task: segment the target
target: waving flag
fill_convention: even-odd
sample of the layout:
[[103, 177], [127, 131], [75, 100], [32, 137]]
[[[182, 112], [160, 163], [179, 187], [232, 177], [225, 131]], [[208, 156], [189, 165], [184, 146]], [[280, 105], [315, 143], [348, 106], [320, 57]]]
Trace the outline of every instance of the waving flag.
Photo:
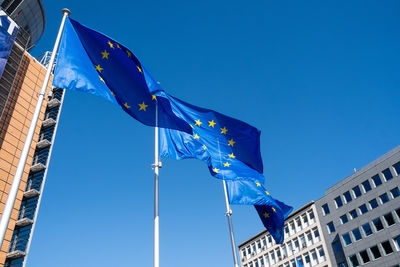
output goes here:
[[[130, 50], [121, 44], [102, 34], [86, 27], [68, 17], [65, 25], [54, 76], [53, 85], [60, 88], [82, 91], [100, 96], [112, 102], [120, 105], [124, 111], [134, 118], [146, 125], [164, 127], [192, 133], [190, 126], [183, 120], [177, 117], [172, 111], [169, 101], [162, 97], [156, 97], [154, 93], [162, 90], [159, 84], [154, 80], [146, 69]], [[158, 109], [158, 119], [156, 119], [156, 109]]]
[[0, 8], [0, 78], [3, 72], [14, 42], [19, 30], [19, 28], [15, 22], [9, 18], [7, 14], [2, 10]]

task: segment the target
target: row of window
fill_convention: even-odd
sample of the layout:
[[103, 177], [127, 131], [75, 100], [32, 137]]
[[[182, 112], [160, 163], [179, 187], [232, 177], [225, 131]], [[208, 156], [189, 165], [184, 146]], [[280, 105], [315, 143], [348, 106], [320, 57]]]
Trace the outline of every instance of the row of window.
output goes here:
[[[308, 227], [316, 222], [313, 210], [308, 210], [291, 221], [286, 223], [285, 230], [285, 238], [286, 238]], [[258, 254], [267, 249], [275, 245], [271, 235], [267, 234], [268, 235], [262, 237], [245, 248], [242, 249], [242, 259], [247, 259]], [[319, 240], [319, 234], [317, 229], [318, 238]]]
[[[377, 199], [373, 199], [368, 202], [369, 210], [366, 204], [364, 204], [360, 206], [356, 209], [352, 210], [347, 214], [341, 215], [340, 220], [341, 224], [344, 224], [348, 222], [350, 217], [350, 219], [354, 219], [358, 217], [360, 215], [362, 215], [366, 213], [370, 210], [372, 210], [378, 207], [380, 201], [381, 205], [382, 205], [388, 202], [392, 199], [394, 199], [400, 196], [400, 188], [396, 187], [390, 190], [390, 192], [391, 197], [386, 193], [385, 193], [379, 196], [379, 203]], [[336, 230], [333, 221], [332, 221], [327, 224], [328, 232], [330, 234], [335, 232]]]
[[[305, 267], [309, 267], [314, 266], [326, 261], [326, 258], [324, 250], [322, 246], [319, 246], [319, 247], [303, 254], [303, 255], [298, 256], [297, 258], [301, 264]], [[271, 260], [267, 255], [264, 255], [244, 265], [244, 267], [268, 267], [272, 265], [276, 264], [276, 262]], [[295, 259], [292, 259], [287, 261], [277, 267], [297, 267], [296, 262], [295, 264]]]
[[361, 251], [358, 253], [353, 255], [348, 258], [350, 267], [356, 267], [361, 265], [359, 264], [366, 264], [374, 260], [381, 258], [383, 254], [384, 256], [389, 255], [393, 253], [395, 248], [398, 252], [400, 249], [400, 236], [397, 236], [391, 240], [387, 240], [379, 244], [375, 245], [371, 247], [366, 250]]
[[[334, 199], [336, 208], [340, 208], [346, 203], [352, 202], [350, 201], [361, 196], [362, 192], [359, 185], [357, 185], [350, 190], [343, 193], [343, 195], [339, 195]], [[377, 174], [371, 177], [372, 184], [376, 187], [380, 186], [383, 182], [381, 176], [383, 177], [386, 182], [394, 178], [390, 167], [381, 172], [381, 174]], [[360, 184], [363, 189], [364, 193], [366, 193], [373, 189], [372, 188], [369, 178]], [[392, 166], [395, 174], [397, 177], [400, 173], [400, 162], [398, 162]], [[322, 207], [323, 216], [330, 213], [330, 211], [328, 203], [325, 203]]]

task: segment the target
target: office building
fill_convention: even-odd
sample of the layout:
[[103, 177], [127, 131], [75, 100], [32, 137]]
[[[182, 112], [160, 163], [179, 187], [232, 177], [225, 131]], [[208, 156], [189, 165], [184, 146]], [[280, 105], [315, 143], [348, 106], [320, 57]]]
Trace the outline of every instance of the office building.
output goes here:
[[[44, 30], [45, 22], [44, 8], [41, 0], [5, 0], [0, 2], [0, 7], [8, 16], [10, 18], [20, 27], [0, 80], [0, 214], [2, 214], [16, 169], [22, 149], [37, 101], [39, 92], [42, 85], [46, 69], [46, 56], [42, 61], [38, 61], [28, 53], [36, 45]], [[53, 142], [63, 98], [63, 90], [52, 90], [49, 85], [31, 146], [14, 207], [3, 244], [0, 253], [0, 266], [18, 267], [25, 265], [39, 206]]]

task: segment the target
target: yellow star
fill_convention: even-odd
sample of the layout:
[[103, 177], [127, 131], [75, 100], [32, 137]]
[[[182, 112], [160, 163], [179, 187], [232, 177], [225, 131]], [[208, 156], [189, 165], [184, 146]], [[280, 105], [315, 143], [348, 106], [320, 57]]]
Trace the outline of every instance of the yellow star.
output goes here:
[[132, 107], [128, 105], [126, 101], [124, 105], [127, 109], [131, 108]]
[[219, 169], [215, 168], [212, 170], [216, 173], [220, 172], [219, 171]]
[[101, 52], [102, 56], [102, 59], [106, 58], [107, 60], [109, 55], [109, 54], [105, 49], [104, 52]]
[[224, 164], [225, 167], [230, 167], [231, 164], [227, 162], [225, 163]]
[[268, 195], [270, 195], [268, 191], [266, 191], [264, 192]]
[[113, 91], [112, 90], [111, 93], [114, 97], [115, 95]]
[[142, 104], [138, 104], [140, 107], [139, 112], [141, 110], [146, 111], [146, 109], [148, 106], [148, 104], [147, 106], [143, 100], [143, 103]]
[[276, 210], [273, 206], [272, 209], [275, 213], [276, 211]]
[[104, 83], [105, 83], [104, 79], [100, 76], [99, 75], [100, 80]]
[[204, 145], [203, 144], [203, 149], [205, 150], [209, 149]]
[[194, 128], [192, 124], [189, 124], [191, 128]]
[[152, 100], [153, 100], [157, 101], [157, 97], [154, 95], [152, 95]]
[[121, 49], [120, 48], [120, 46], [117, 42], [116, 44], [117, 48]]
[[220, 128], [221, 130], [221, 134], [226, 134], [228, 130], [227, 130], [225, 126], [223, 127], [225, 128]]
[[232, 146], [233, 148], [234, 143], [237, 143], [232, 139], [227, 142], [229, 142], [228, 146]]
[[111, 49], [112, 47], [114, 50], [114, 46], [109, 40], [108, 43]]
[[99, 66], [101, 65], [97, 65], [96, 64], [95, 69], [101, 73], [101, 71], [104, 69]]
[[140, 66], [137, 66], [138, 69], [141, 74], [142, 72], [142, 70]]
[[212, 120], [213, 121], [209, 121], [209, 127], [213, 127], [213, 129], [215, 124], [217, 124]]
[[256, 182], [257, 187], [261, 187], [261, 184], [258, 182]]
[[200, 138], [196, 133], [194, 136], [194, 139], [199, 139]]
[[270, 216], [268, 212], [265, 212], [264, 215], [265, 218], [269, 218]]
[[195, 120], [195, 125], [200, 127], [200, 126], [202, 123], [199, 119], [197, 120]]
[[131, 59], [131, 52], [128, 50], [126, 50], [126, 52], [129, 58], [130, 57]]
[[231, 158], [235, 158], [236, 156], [232, 153], [233, 154], [229, 154], [230, 159]]

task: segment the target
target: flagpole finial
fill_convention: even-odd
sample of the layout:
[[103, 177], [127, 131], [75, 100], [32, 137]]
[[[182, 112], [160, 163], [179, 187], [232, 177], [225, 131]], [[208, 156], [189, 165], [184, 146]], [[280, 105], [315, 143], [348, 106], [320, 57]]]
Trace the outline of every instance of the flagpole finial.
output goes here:
[[71, 13], [71, 11], [69, 9], [65, 8], [62, 9], [62, 14], [65, 14], [66, 13], [68, 17]]

